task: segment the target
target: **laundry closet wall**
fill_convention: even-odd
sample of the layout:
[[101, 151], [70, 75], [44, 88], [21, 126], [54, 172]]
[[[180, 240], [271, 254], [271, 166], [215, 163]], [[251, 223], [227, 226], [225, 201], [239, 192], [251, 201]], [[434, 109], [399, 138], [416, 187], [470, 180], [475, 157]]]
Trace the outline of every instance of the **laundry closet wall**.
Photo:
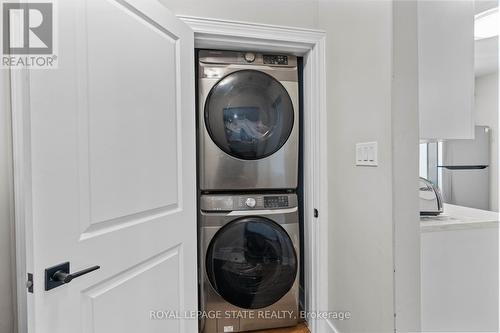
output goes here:
[[[347, 321], [332, 321], [338, 332], [391, 332], [394, 326], [393, 283], [392, 162], [391, 111], [392, 29], [392, 1], [338, 1], [320, 0], [319, 27], [327, 32], [327, 92], [329, 135], [329, 199], [330, 203], [329, 246], [329, 304], [331, 310], [348, 310], [352, 312], [352, 319]], [[355, 167], [355, 143], [378, 141], [378, 167]]]
[[[399, 1], [319, 0], [319, 28], [325, 30], [327, 35], [327, 93], [329, 136], [329, 246], [329, 305], [332, 310], [349, 309], [352, 313], [352, 320], [331, 322], [338, 332], [410, 332], [420, 331], [420, 243], [417, 184], [418, 172], [418, 90], [417, 7], [415, 1]], [[368, 141], [378, 141], [378, 167], [355, 167], [355, 143]]]

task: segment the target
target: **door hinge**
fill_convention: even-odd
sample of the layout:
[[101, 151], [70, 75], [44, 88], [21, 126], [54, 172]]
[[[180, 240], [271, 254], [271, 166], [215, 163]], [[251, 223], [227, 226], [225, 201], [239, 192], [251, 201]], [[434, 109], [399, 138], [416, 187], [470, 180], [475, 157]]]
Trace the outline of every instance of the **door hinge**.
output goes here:
[[29, 273], [27, 274], [28, 278], [26, 283], [26, 287], [27, 287], [29, 293], [33, 293], [33, 286], [34, 284], [33, 279], [33, 274], [31, 273]]
[[318, 209], [314, 208], [314, 217], [317, 218], [318, 218], [319, 214], [319, 213]]

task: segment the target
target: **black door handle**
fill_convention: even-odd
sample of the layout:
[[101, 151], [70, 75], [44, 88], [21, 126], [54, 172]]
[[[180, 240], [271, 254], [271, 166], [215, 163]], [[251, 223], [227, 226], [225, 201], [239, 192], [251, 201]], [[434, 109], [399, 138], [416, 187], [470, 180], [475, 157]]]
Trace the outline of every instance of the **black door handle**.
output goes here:
[[74, 273], [70, 273], [70, 266], [69, 261], [61, 264], [45, 269], [45, 291], [50, 290], [72, 281], [73, 279], [89, 273], [96, 270], [100, 268], [100, 266], [94, 266]]
[[65, 283], [70, 283], [73, 279], [91, 272], [100, 268], [100, 266], [94, 266], [74, 273], [69, 274], [62, 271], [56, 271], [53, 275], [51, 280], [58, 281]]

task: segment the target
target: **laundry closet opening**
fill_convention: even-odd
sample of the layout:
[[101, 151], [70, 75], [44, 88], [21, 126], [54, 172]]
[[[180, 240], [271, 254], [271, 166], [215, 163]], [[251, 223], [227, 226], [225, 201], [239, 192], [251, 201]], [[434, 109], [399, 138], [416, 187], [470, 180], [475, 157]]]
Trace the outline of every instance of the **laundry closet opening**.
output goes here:
[[[305, 320], [311, 332], [323, 332], [331, 329], [329, 322], [315, 315], [328, 308], [328, 173], [326, 104], [325, 31], [185, 16], [177, 16], [194, 31], [193, 51], [196, 56], [196, 98], [197, 158], [200, 163], [202, 144], [211, 143], [208, 161], [216, 162], [197, 166], [198, 204], [199, 284], [199, 296], [207, 292], [208, 298], [200, 297], [199, 310], [204, 311], [217, 302], [230, 308], [256, 310], [281, 306], [304, 309]], [[277, 72], [248, 73], [249, 68], [237, 68], [241, 73], [235, 76], [228, 72], [216, 78], [205, 88], [201, 87], [199, 50], [239, 52], [240, 66], [255, 61], [276, 62], [263, 67], [285, 69], [295, 60], [296, 88], [292, 89], [291, 69], [283, 78], [268, 79]], [[259, 81], [250, 88], [256, 91], [268, 85], [268, 97], [253, 105], [243, 101], [225, 106], [225, 93], [234, 94], [224, 89], [236, 82], [242, 85]], [[261, 329], [265, 326], [261, 320], [242, 320], [232, 321], [200, 321], [200, 327], [232, 332]], [[262, 278], [270, 272], [287, 277], [279, 280], [279, 286], [270, 292], [246, 297], [253, 292], [261, 290], [252, 278], [245, 280], [243, 294], [235, 293], [242, 280], [251, 276], [252, 269], [260, 270]], [[285, 169], [283, 161], [276, 170], [286, 170], [269, 177], [260, 161], [277, 161], [277, 154], [292, 151], [290, 143], [295, 141], [298, 147], [295, 160], [297, 170]], [[281, 125], [274, 128], [272, 140], [264, 145], [269, 124], [273, 124], [274, 101], [283, 109]], [[204, 67], [210, 68], [205, 74], [217, 76], [226, 65], [216, 63], [205, 54]], [[238, 178], [238, 168], [248, 170], [263, 177], [252, 185], [251, 180]], [[263, 246], [248, 247], [249, 244], [261, 245], [254, 240], [265, 238], [272, 255], [264, 256], [257, 250]], [[252, 115], [257, 108], [269, 109], [268, 119], [262, 118], [262, 127]], [[200, 107], [200, 100], [206, 101], [210, 94], [211, 111]], [[283, 326], [287, 318], [275, 318], [275, 327]], [[249, 263], [247, 258], [260, 258], [261, 262], [255, 261]], [[205, 125], [205, 119], [210, 123], [210, 132]], [[247, 244], [240, 239], [252, 239]], [[225, 172], [213, 172], [222, 168]], [[243, 251], [246, 244], [249, 251]], [[220, 280], [232, 282], [224, 284]]]
[[303, 186], [302, 121], [303, 117], [302, 58], [282, 52], [237, 51], [206, 49], [195, 49], [197, 103], [197, 146], [199, 307], [204, 312], [199, 324], [202, 333], [237, 332], [293, 326], [301, 322], [305, 297], [304, 276], [304, 251]]

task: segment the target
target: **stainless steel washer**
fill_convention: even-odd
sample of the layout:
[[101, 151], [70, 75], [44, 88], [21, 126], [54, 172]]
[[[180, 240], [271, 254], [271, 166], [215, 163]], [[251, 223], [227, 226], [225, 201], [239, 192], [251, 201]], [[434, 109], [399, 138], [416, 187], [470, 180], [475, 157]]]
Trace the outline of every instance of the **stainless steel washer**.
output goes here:
[[199, 139], [200, 187], [201, 191], [213, 191], [257, 189], [293, 189], [297, 188], [298, 160], [298, 133], [299, 129], [297, 60], [295, 56], [246, 52], [199, 50], [198, 73], [199, 105], [198, 109]]
[[296, 325], [299, 317], [298, 307], [299, 283], [298, 273], [299, 261], [299, 233], [297, 199], [296, 194], [230, 195], [219, 195], [201, 195], [200, 208], [201, 233], [200, 268], [201, 307], [206, 315], [201, 320], [202, 333], [239, 332]]

